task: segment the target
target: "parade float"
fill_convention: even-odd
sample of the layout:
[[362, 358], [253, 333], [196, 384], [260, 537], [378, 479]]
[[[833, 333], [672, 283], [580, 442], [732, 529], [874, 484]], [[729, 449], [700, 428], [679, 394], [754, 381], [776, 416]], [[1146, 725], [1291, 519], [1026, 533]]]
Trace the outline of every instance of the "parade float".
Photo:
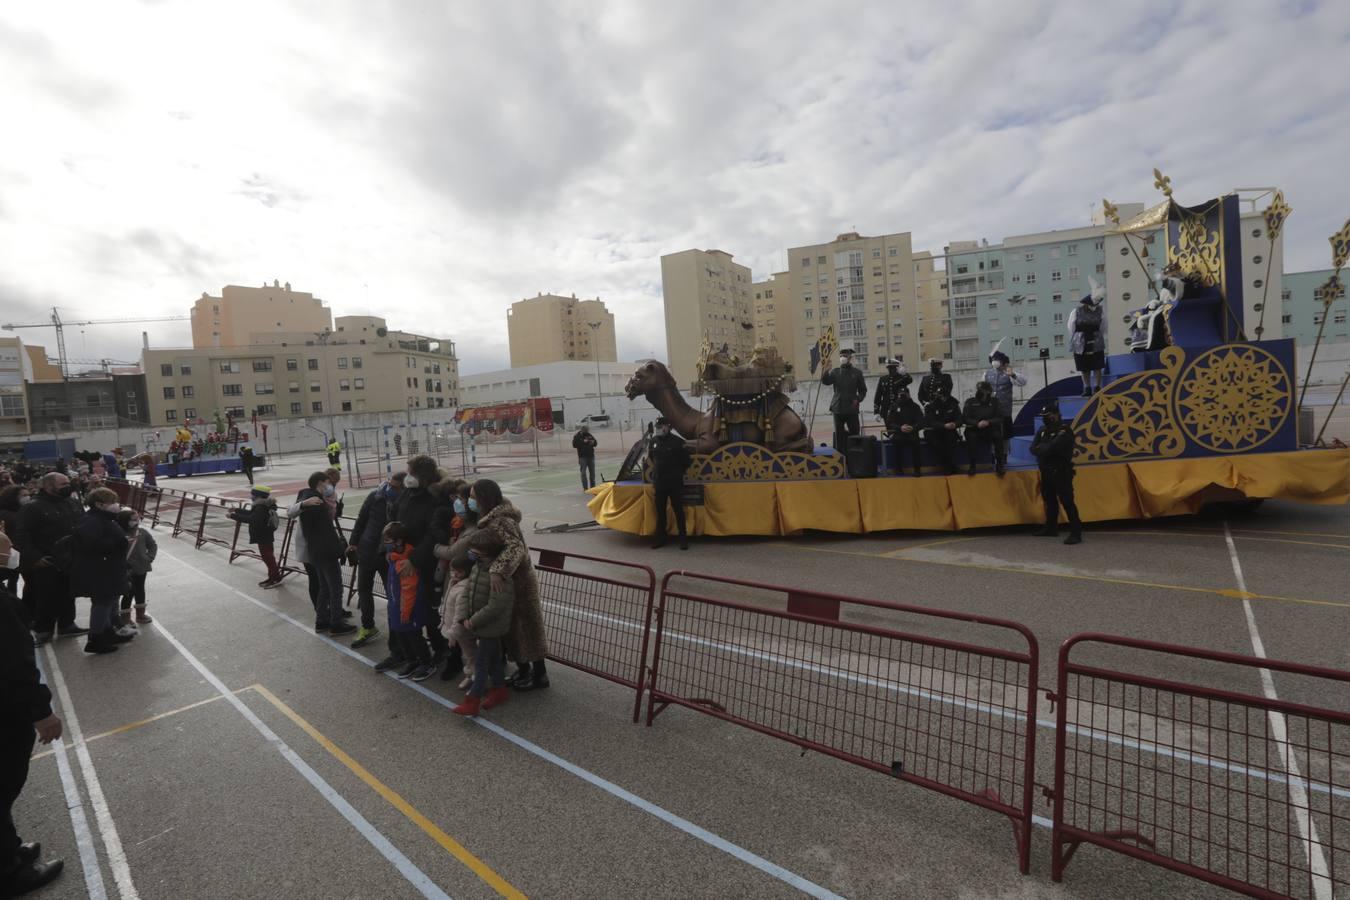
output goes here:
[[[1195, 513], [1208, 502], [1277, 499], [1338, 505], [1350, 498], [1350, 450], [1322, 446], [1322, 434], [1300, 433], [1298, 359], [1293, 339], [1263, 340], [1265, 296], [1249, 305], [1243, 294], [1239, 198], [1232, 193], [1189, 208], [1174, 201], [1168, 178], [1154, 171], [1164, 201], [1123, 222], [1110, 202], [1103, 202], [1110, 233], [1122, 235], [1150, 289], [1147, 304], [1126, 317], [1125, 353], [1109, 355], [1106, 386], [1087, 398], [1077, 375], [1048, 384], [1023, 404], [1015, 419], [1007, 474], [940, 475], [930, 448], [924, 447], [924, 477], [894, 476], [885, 441], [876, 444], [878, 477], [851, 477], [843, 455], [811, 446], [810, 432], [788, 400], [794, 374], [770, 347], [744, 362], [705, 345], [696, 391], [712, 398], [708, 409], [695, 409], [683, 399], [667, 367], [654, 360], [641, 365], [628, 383], [629, 398], [644, 396], [690, 444], [695, 456], [687, 473], [689, 533], [707, 535], [784, 535], [810, 530], [856, 533], [904, 529], [947, 530], [1040, 523], [1044, 516], [1031, 441], [1046, 402], [1054, 397], [1077, 436], [1076, 500], [1084, 521], [1144, 519]], [[639, 441], [615, 481], [593, 488], [589, 509], [599, 525], [634, 534], [650, 534], [655, 524], [654, 502]], [[1350, 223], [1331, 239], [1335, 273], [1321, 292], [1327, 300], [1338, 296], [1350, 246]], [[1291, 210], [1278, 191], [1263, 215], [1271, 248]], [[1166, 261], [1156, 273], [1144, 263], [1143, 235], [1165, 236]], [[1247, 309], [1259, 312], [1258, 322], [1246, 322]], [[830, 360], [833, 347], [823, 346], [818, 356]]]

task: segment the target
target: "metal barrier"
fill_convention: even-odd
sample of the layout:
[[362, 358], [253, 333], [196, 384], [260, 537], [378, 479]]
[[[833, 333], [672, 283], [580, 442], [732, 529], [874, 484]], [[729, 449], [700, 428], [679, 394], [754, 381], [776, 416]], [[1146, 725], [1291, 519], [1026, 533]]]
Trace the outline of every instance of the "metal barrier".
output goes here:
[[[1328, 898], [1350, 894], [1350, 713], [1280, 700], [1231, 689], [1245, 676], [1274, 694], [1272, 672], [1315, 679], [1313, 693], [1337, 697], [1343, 705], [1350, 694], [1350, 672], [1097, 634], [1071, 636], [1061, 647], [1058, 669], [1052, 857], [1052, 879], [1058, 882], [1080, 843], [1090, 843], [1251, 896]], [[1221, 664], [1214, 688], [1165, 680], [1145, 673], [1157, 670], [1157, 653], [1182, 658], [1193, 671], [1199, 661]], [[1130, 658], [1139, 671], [1117, 671], [1073, 661], [1073, 650], [1085, 644], [1107, 645], [1097, 652], [1146, 651], [1152, 659]]]
[[204, 505], [202, 496], [191, 492], [182, 492], [179, 497], [180, 501], [172, 526], [171, 536], [176, 537], [185, 532], [189, 533], [195, 536]]
[[241, 523], [229, 516], [230, 511], [245, 507], [244, 503], [220, 498], [202, 497], [202, 505], [196, 533], [196, 548], [200, 549], [203, 544], [210, 543], [231, 549], [236, 545]]
[[549, 648], [549, 659], [634, 689], [633, 722], [639, 721], [655, 592], [655, 575], [650, 567], [602, 558], [550, 550], [533, 550], [539, 557], [535, 565]]
[[[648, 726], [668, 704], [677, 704], [1004, 814], [1012, 821], [1021, 872], [1029, 871], [1035, 748], [1038, 646], [1030, 631], [1017, 623], [980, 616], [834, 595], [673, 570], [662, 581], [650, 667]], [[841, 610], [865, 614], [869, 620], [917, 619], [930, 629], [957, 623], [990, 627], [1023, 649], [1014, 650], [839, 619]], [[709, 591], [769, 592], [787, 605], [784, 610], [705, 596], [673, 586], [676, 580]]]

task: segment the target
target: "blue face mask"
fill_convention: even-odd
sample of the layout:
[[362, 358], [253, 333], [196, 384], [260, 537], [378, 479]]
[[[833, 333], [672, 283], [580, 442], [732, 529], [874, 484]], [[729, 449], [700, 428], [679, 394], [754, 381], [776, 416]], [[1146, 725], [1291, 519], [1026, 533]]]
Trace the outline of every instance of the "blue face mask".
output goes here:
[[481, 557], [478, 551], [471, 549], [467, 551], [467, 558], [472, 562], [478, 562], [481, 558]]
[[468, 502], [468, 510], [476, 513], [479, 512], [479, 507], [478, 503], [476, 499], [471, 497]]
[[466, 511], [466, 507], [462, 498], [456, 498], [453, 503], [454, 511], [456, 515], [464, 515]]
[[330, 484], [324, 486], [323, 492], [324, 497], [331, 497], [335, 492], [334, 487]]
[[398, 545], [389, 541], [384, 544], [384, 549], [386, 553], [392, 552], [398, 550]]

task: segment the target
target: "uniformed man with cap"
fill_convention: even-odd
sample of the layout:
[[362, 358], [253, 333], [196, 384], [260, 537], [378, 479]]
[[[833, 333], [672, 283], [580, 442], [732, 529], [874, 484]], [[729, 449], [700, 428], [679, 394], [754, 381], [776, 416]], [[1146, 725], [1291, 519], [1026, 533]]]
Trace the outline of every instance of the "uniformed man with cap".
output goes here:
[[656, 419], [656, 433], [650, 440], [648, 452], [652, 465], [651, 475], [656, 509], [656, 529], [653, 549], [663, 548], [667, 539], [667, 503], [674, 509], [681, 550], [688, 550], [685, 513], [682, 498], [685, 473], [693, 458], [685, 440], [673, 432], [670, 421], [665, 417]]
[[1005, 471], [1005, 458], [1003, 454], [1002, 423], [991, 385], [986, 380], [977, 383], [975, 395], [967, 400], [963, 409], [963, 418], [965, 426], [965, 436], [969, 460], [968, 475], [976, 475], [977, 459], [982, 452], [991, 456], [997, 475], [1002, 476]]
[[933, 398], [925, 405], [925, 420], [929, 444], [933, 447], [941, 462], [945, 475], [956, 474], [956, 448], [958, 441], [958, 427], [963, 420], [961, 405], [951, 394], [950, 375], [947, 381], [938, 381], [933, 389]]
[[926, 406], [937, 396], [937, 387], [945, 384], [948, 395], [953, 391], [952, 375], [942, 372], [943, 362], [938, 358], [931, 358], [929, 362], [930, 366], [930, 373], [923, 376], [918, 392], [917, 398], [920, 403]]
[[903, 473], [906, 451], [910, 454], [913, 473], [915, 477], [921, 476], [920, 441], [921, 430], [924, 426], [924, 410], [911, 397], [908, 387], [900, 387], [896, 401], [890, 408], [886, 418], [886, 425], [894, 452], [895, 469], [897, 473]]
[[1042, 497], [1045, 509], [1045, 525], [1034, 534], [1038, 536], [1058, 536], [1058, 512], [1062, 506], [1067, 516], [1070, 532], [1064, 543], [1070, 545], [1082, 543], [1082, 530], [1073, 489], [1075, 438], [1071, 426], [1061, 418], [1057, 400], [1050, 399], [1042, 411], [1043, 425], [1036, 433], [1031, 449], [1032, 454], [1037, 458], [1040, 476]]
[[890, 411], [898, 401], [900, 391], [912, 384], [913, 378], [904, 368], [903, 363], [896, 358], [891, 358], [886, 361], [887, 374], [879, 378], [874, 394], [874, 414], [879, 422], [886, 422]]
[[860, 434], [861, 428], [859, 413], [861, 402], [868, 394], [865, 377], [853, 364], [854, 350], [844, 348], [840, 353], [839, 366], [823, 374], [821, 380], [822, 385], [833, 386], [834, 392], [830, 407], [834, 422], [834, 448], [841, 453], [846, 452], [848, 436]]

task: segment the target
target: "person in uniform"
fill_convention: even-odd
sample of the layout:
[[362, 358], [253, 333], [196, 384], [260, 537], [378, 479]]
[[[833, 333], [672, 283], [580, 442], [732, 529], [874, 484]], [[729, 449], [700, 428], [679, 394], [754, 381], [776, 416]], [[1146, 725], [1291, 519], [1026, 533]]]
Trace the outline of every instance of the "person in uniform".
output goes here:
[[326, 451], [330, 466], [340, 469], [341, 453], [342, 448], [340, 443], [335, 437], [326, 447]]
[[889, 409], [886, 419], [886, 426], [890, 435], [890, 442], [894, 450], [896, 471], [902, 473], [904, 468], [904, 456], [906, 449], [912, 456], [913, 475], [917, 477], [921, 475], [921, 459], [920, 436], [924, 423], [924, 410], [912, 399], [908, 387], [900, 387], [897, 393], [897, 400]]
[[1070, 531], [1064, 543], [1070, 545], [1082, 543], [1081, 525], [1073, 490], [1075, 437], [1071, 427], [1061, 417], [1057, 401], [1050, 400], [1042, 412], [1044, 424], [1036, 433], [1031, 450], [1038, 462], [1042, 497], [1045, 509], [1046, 524], [1034, 534], [1038, 536], [1058, 536], [1058, 512], [1062, 506], [1068, 518]]
[[664, 417], [656, 419], [656, 434], [650, 441], [648, 453], [652, 462], [652, 481], [654, 489], [656, 512], [656, 532], [652, 549], [659, 549], [665, 545], [667, 537], [667, 502], [673, 507], [682, 551], [688, 549], [685, 515], [682, 498], [685, 473], [693, 458], [684, 439], [673, 433], [670, 421]]
[[927, 428], [928, 442], [935, 450], [942, 465], [945, 476], [957, 473], [955, 462], [958, 437], [958, 427], [962, 420], [962, 412], [960, 404], [951, 394], [950, 376], [946, 376], [948, 380], [936, 382], [933, 399], [925, 405], [925, 424]]
[[984, 380], [990, 384], [998, 409], [998, 414], [1002, 422], [1001, 432], [1003, 457], [1006, 461], [1008, 444], [1013, 437], [1013, 386], [1026, 386], [1027, 379], [1012, 369], [1009, 357], [1000, 350], [1002, 339], [994, 345], [989, 357], [990, 367], [985, 373]]
[[864, 375], [853, 366], [852, 358], [855, 351], [843, 348], [840, 352], [839, 366], [823, 374], [821, 380], [822, 385], [833, 386], [834, 391], [830, 406], [834, 421], [834, 448], [841, 453], [847, 451], [847, 437], [861, 433], [859, 411], [862, 400], [866, 398], [868, 392]]
[[985, 380], [977, 384], [975, 395], [966, 401], [963, 410], [963, 416], [969, 461], [968, 474], [972, 476], [976, 474], [977, 459], [983, 452], [992, 455], [996, 473], [1001, 477], [1005, 471], [1005, 460], [1002, 437], [1002, 420], [998, 413], [998, 407], [991, 385]]
[[878, 381], [874, 395], [874, 414], [878, 421], [885, 423], [892, 408], [898, 400], [899, 392], [908, 388], [914, 379], [904, 369], [903, 363], [894, 357], [886, 361], [887, 374], [881, 377]]
[[1104, 290], [1094, 284], [1092, 292], [1081, 299], [1078, 307], [1071, 312], [1068, 318], [1067, 326], [1076, 369], [1080, 374], [1083, 381], [1082, 397], [1091, 397], [1094, 391], [1092, 375], [1096, 375], [1096, 390], [1100, 390], [1103, 385], [1105, 362], [1105, 325], [1101, 300]]
[[950, 394], [953, 389], [952, 375], [942, 372], [943, 360], [933, 357], [930, 361], [930, 373], [924, 376], [921, 380], [917, 398], [920, 403], [926, 406], [937, 396], [937, 386], [945, 384], [948, 393]]

